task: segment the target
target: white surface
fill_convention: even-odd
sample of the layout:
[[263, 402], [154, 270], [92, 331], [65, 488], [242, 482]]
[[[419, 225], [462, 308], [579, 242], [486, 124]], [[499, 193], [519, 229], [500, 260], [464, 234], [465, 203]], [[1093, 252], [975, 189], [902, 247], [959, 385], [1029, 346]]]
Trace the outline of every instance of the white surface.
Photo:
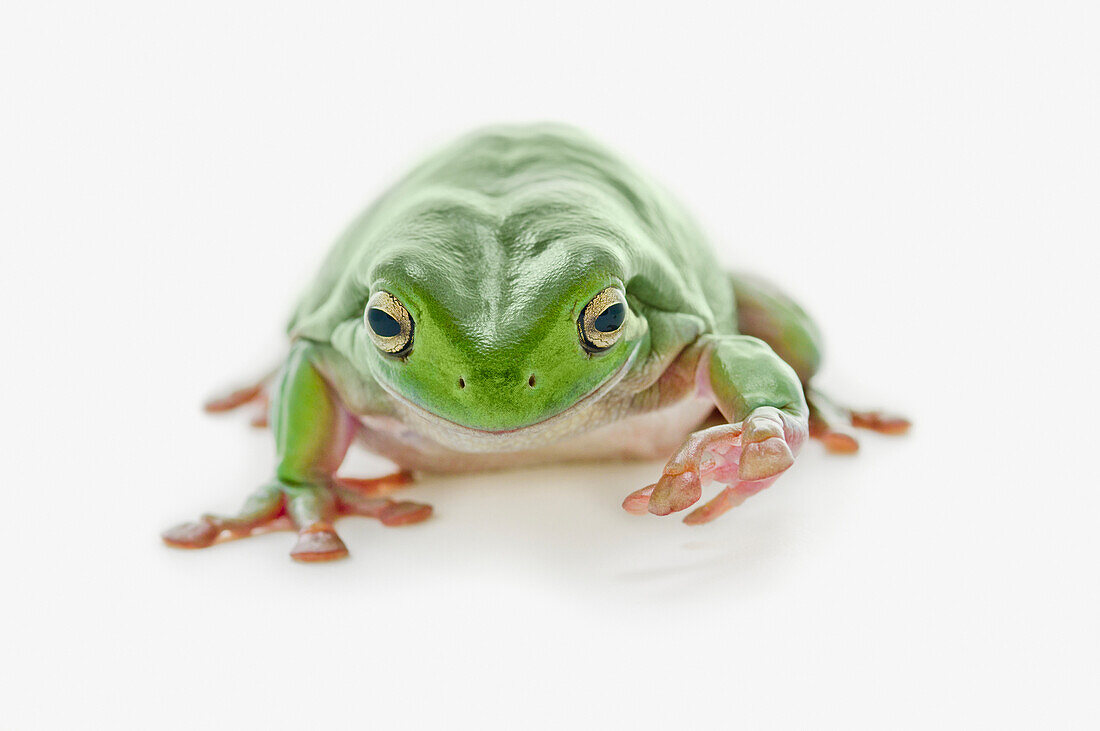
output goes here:
[[[0, 258], [6, 351], [0, 388], [5, 446], [0, 727], [9, 728], [846, 728], [1096, 728], [1098, 671], [1097, 293], [1098, 15], [1095, 3], [852, 3], [826, 10], [813, 3], [674, 3], [640, 11], [622, 3], [482, 3], [463, 11], [408, 3], [150, 7], [151, 3], [5, 4], [1, 11]], [[860, 457], [829, 457], [814, 443], [777, 486], [704, 529], [621, 512], [620, 499], [655, 476], [659, 465], [606, 465], [424, 481], [407, 494], [437, 507], [430, 523], [400, 530], [353, 518], [339, 525], [354, 557], [333, 566], [297, 566], [287, 558], [292, 536], [280, 533], [187, 554], [160, 546], [158, 531], [207, 509], [231, 510], [272, 468], [268, 436], [247, 429], [244, 415], [213, 421], [197, 411], [206, 394], [253, 374], [278, 356], [283, 319], [333, 237], [358, 209], [428, 148], [482, 122], [557, 118], [589, 129], [676, 189], [711, 230], [726, 262], [780, 279], [819, 316], [831, 348], [825, 379], [839, 396], [908, 412], [917, 425], [908, 439], [867, 436]], [[382, 463], [356, 454], [356, 472], [381, 471]]]

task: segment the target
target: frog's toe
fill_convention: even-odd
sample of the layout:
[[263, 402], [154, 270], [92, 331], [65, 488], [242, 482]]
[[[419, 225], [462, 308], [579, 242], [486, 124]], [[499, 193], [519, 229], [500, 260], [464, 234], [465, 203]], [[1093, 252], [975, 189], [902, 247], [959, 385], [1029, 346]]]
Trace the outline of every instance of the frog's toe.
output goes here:
[[238, 389], [230, 393], [207, 400], [203, 406], [204, 410], [209, 413], [219, 413], [234, 410], [248, 403], [264, 398], [264, 380], [255, 384]]
[[383, 525], [391, 527], [407, 525], [418, 523], [428, 519], [432, 515], [433, 509], [431, 505], [409, 501], [401, 501], [399, 502], [391, 502], [379, 512], [378, 518]]
[[738, 468], [738, 478], [745, 481], [756, 481], [777, 476], [794, 464], [794, 456], [788, 444], [780, 437], [771, 437], [764, 441], [743, 445]]
[[854, 436], [846, 432], [832, 430], [813, 435], [821, 440], [828, 452], [836, 454], [853, 454], [858, 452], [859, 448], [859, 442]]
[[753, 411], [744, 421], [740, 441], [741, 450], [739, 459], [737, 477], [739, 481], [754, 482], [777, 476], [793, 465], [795, 452], [806, 437], [806, 424], [772, 407], [762, 407]]
[[904, 417], [879, 411], [851, 411], [850, 417], [852, 425], [861, 428], [869, 429], [880, 433], [892, 435], [899, 435], [907, 433], [911, 426], [911, 422]]
[[346, 546], [336, 533], [330, 526], [321, 524], [308, 527], [299, 532], [297, 541], [290, 554], [293, 559], [303, 562], [316, 562], [329, 561], [345, 557], [349, 554]]
[[426, 520], [432, 515], [433, 509], [431, 505], [410, 501], [395, 501], [385, 496], [412, 483], [412, 476], [407, 470], [382, 477], [365, 479], [338, 478], [334, 484], [339, 515], [360, 515], [378, 519], [382, 524], [390, 527], [414, 524]]
[[622, 507], [628, 512], [635, 515], [644, 515], [648, 510], [650, 498], [656, 486], [657, 485], [653, 484], [631, 493], [622, 503]]
[[696, 470], [687, 470], [682, 472], [663, 475], [654, 487], [649, 499], [647, 508], [650, 513], [661, 516], [686, 509], [699, 500], [702, 493], [701, 477]]
[[355, 478], [339, 476], [335, 478], [336, 486], [341, 492], [363, 498], [385, 496], [412, 484], [414, 480], [412, 473], [406, 470], [402, 470], [384, 476], [372, 478]]
[[690, 525], [700, 525], [713, 521], [729, 510], [739, 505], [752, 496], [771, 485], [778, 479], [778, 475], [763, 480], [740, 482], [724, 489], [714, 498], [702, 506], [693, 511], [684, 518], [683, 523]]
[[206, 519], [193, 522], [183, 523], [167, 530], [162, 533], [162, 540], [167, 544], [174, 547], [194, 549], [207, 547], [213, 544], [219, 536], [221, 530]]
[[688, 525], [700, 525], [712, 521], [733, 507], [734, 505], [730, 499], [730, 489], [723, 489], [717, 496], [684, 517], [683, 522]]

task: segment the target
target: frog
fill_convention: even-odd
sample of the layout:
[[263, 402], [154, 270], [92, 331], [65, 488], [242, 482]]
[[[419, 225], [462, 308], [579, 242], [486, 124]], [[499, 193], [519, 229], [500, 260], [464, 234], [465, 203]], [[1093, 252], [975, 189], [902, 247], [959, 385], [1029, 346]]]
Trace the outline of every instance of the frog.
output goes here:
[[[450, 474], [589, 460], [664, 460], [654, 482], [628, 494], [621, 506], [631, 514], [667, 516], [695, 507], [682, 522], [705, 525], [774, 483], [790, 468], [809, 437], [819, 438], [831, 452], [852, 453], [860, 447], [849, 426], [900, 435], [910, 426], [903, 417], [839, 406], [811, 385], [823, 359], [820, 329], [795, 300], [765, 279], [723, 267], [703, 230], [683, 204], [649, 176], [584, 132], [562, 124], [513, 124], [477, 129], [431, 155], [379, 196], [338, 238], [289, 318], [287, 354], [281, 366], [259, 380], [206, 404], [212, 413], [258, 403], [257, 426], [270, 426], [276, 449], [274, 473], [233, 515], [207, 514], [162, 533], [165, 544], [195, 549], [276, 529], [297, 531], [290, 557], [301, 562], [329, 561], [349, 554], [334, 525], [341, 515], [367, 516], [393, 527], [419, 523], [432, 516], [432, 506], [394, 496], [423, 475]], [[396, 472], [360, 479], [338, 474], [353, 443], [394, 463]], [[701, 505], [704, 486], [717, 493]]]

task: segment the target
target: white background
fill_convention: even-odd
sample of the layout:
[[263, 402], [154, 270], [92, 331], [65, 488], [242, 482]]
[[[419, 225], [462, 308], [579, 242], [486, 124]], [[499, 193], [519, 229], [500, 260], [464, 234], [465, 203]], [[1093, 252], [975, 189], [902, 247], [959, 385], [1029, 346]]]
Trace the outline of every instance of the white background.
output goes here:
[[[0, 727], [13, 729], [142, 728], [1097, 728], [1100, 512], [1096, 430], [1100, 17], [1095, 2], [976, 3], [662, 3], [657, 7], [594, 2], [330, 4], [5, 3], [0, 13], [0, 296], [3, 310]], [[193, 553], [166, 549], [160, 529], [206, 510], [232, 510], [272, 469], [272, 444], [240, 414], [215, 421], [198, 413], [204, 396], [254, 375], [281, 356], [284, 318], [332, 239], [359, 208], [430, 148], [482, 123], [547, 119], [572, 122], [595, 134], [670, 186], [701, 217], [725, 263], [769, 275], [797, 294], [821, 322], [830, 346], [824, 380], [839, 397], [907, 412], [916, 423], [909, 438], [866, 437], [859, 457], [828, 456], [814, 443], [778, 485], [706, 528], [621, 512], [620, 499], [656, 476], [660, 464], [603, 465], [424, 480], [407, 494], [436, 506], [431, 522], [401, 530], [354, 518], [339, 524], [353, 558], [330, 566], [297, 566], [287, 556], [293, 537], [282, 532]], [[375, 475], [387, 465], [358, 453], [347, 471]]]

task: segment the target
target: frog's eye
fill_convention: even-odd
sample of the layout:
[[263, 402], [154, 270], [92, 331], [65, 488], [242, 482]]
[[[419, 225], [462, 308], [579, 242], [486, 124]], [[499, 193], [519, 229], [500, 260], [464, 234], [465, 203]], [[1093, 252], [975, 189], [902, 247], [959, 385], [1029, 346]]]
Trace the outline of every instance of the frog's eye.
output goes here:
[[364, 318], [368, 333], [375, 345], [384, 352], [395, 355], [403, 355], [412, 347], [413, 321], [406, 308], [392, 295], [384, 291], [378, 291], [372, 295], [367, 304]]
[[578, 326], [583, 347], [590, 352], [599, 352], [610, 348], [619, 338], [627, 313], [625, 297], [621, 290], [615, 287], [609, 287], [598, 294], [586, 305], [578, 320]]

